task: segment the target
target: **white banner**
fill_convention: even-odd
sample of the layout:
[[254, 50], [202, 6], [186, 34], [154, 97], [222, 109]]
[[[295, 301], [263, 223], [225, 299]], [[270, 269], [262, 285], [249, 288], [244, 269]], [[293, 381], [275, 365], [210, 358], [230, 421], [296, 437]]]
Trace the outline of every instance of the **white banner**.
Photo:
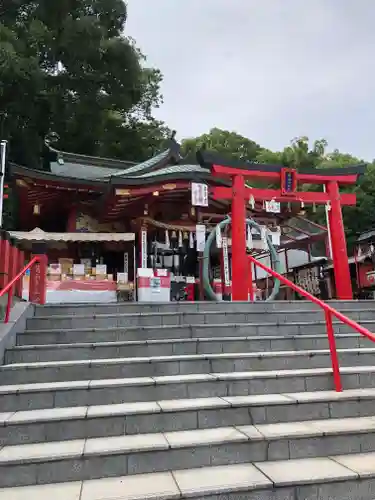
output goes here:
[[189, 248], [192, 249], [194, 248], [194, 237], [192, 232], [190, 232], [189, 237]]
[[252, 244], [252, 235], [250, 226], [247, 225], [247, 234], [246, 241], [247, 249], [251, 249], [253, 245]]
[[216, 227], [216, 246], [218, 249], [222, 248], [222, 239], [221, 230], [218, 224]]
[[198, 183], [193, 183], [195, 182], [191, 183], [191, 200], [192, 206], [195, 206], [208, 207], [208, 187], [206, 184]]
[[228, 245], [228, 241], [227, 237], [223, 237], [222, 240], [223, 261], [224, 275], [224, 280], [225, 286], [230, 286], [230, 277], [229, 266]]
[[196, 248], [198, 252], [203, 252], [205, 248], [206, 238], [206, 229], [205, 225], [197, 224], [196, 227]]
[[143, 268], [147, 268], [147, 230], [142, 230], [141, 233], [141, 267]]
[[269, 232], [273, 245], [278, 246], [280, 246], [281, 240], [281, 231], [280, 227], [277, 227], [276, 230], [270, 230]]
[[125, 252], [124, 255], [124, 273], [128, 274], [129, 270], [129, 256], [128, 252]]

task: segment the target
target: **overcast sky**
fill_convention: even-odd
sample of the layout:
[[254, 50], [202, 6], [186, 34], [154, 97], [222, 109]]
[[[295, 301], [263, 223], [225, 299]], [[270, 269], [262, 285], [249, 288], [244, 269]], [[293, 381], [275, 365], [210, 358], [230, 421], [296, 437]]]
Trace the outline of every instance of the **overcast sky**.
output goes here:
[[281, 149], [294, 137], [304, 135], [314, 139], [323, 137], [327, 139], [331, 150], [337, 148], [372, 161], [375, 155], [375, 0], [128, 0], [128, 20], [126, 34], [135, 38], [138, 45], [148, 57], [149, 63], [159, 68], [165, 77], [162, 87], [165, 102], [155, 115], [177, 131], [179, 139], [207, 132], [212, 126], [235, 131], [272, 149]]

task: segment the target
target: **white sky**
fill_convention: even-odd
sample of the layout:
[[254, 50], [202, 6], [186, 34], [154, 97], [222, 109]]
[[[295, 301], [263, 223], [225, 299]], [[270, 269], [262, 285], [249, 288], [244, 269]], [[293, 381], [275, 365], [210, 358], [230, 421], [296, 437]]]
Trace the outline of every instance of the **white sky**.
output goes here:
[[375, 82], [374, 75], [375, 53], [375, 0], [128, 0], [128, 21], [125, 33], [135, 38], [138, 45], [148, 57], [148, 63], [159, 68], [165, 77], [162, 87], [165, 102], [155, 115], [177, 131], [178, 139], [202, 134], [214, 127], [235, 131], [272, 149], [281, 149], [295, 136], [308, 135], [310, 139], [327, 138], [331, 150], [335, 148], [369, 160], [375, 159]]

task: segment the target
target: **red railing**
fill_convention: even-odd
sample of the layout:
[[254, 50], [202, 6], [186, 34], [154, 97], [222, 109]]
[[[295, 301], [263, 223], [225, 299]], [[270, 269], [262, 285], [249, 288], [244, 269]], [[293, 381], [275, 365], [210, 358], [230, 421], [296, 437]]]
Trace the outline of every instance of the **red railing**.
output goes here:
[[[335, 339], [332, 318], [334, 316], [339, 320], [369, 339], [375, 342], [375, 334], [360, 325], [356, 322], [346, 316], [329, 305], [311, 294], [262, 263], [251, 256], [248, 256], [250, 262], [259, 267], [286, 285], [305, 298], [316, 304], [324, 310], [332, 365], [335, 390], [338, 392], [342, 392], [342, 387], [340, 371]], [[250, 285], [250, 290], [252, 287], [252, 282]]]
[[[32, 268], [35, 264], [39, 264], [41, 268], [39, 273], [45, 275], [45, 270], [43, 264], [44, 255], [40, 256], [34, 256], [30, 262], [16, 275], [10, 280], [0, 292], [0, 298], [8, 293], [7, 303], [6, 308], [4, 323], [9, 323], [10, 313], [13, 301], [14, 291], [15, 286], [19, 280], [21, 280], [28, 270]], [[31, 291], [34, 284], [34, 280], [30, 278], [29, 289], [29, 296]], [[41, 298], [40, 302], [44, 304], [45, 300], [43, 297], [43, 294], [40, 289], [41, 294], [38, 294]], [[39, 287], [43, 287], [43, 279], [36, 285]]]

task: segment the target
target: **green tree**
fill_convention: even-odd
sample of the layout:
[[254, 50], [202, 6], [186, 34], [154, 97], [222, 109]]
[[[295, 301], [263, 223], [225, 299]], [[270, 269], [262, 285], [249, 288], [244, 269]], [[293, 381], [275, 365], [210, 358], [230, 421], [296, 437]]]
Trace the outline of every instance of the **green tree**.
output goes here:
[[112, 143], [118, 141], [121, 133], [139, 141], [142, 135], [134, 133], [136, 123], [142, 120], [142, 127], [149, 125], [155, 129], [156, 123], [152, 118], [152, 108], [161, 102], [159, 87], [161, 76], [159, 71], [145, 67], [145, 59], [132, 40], [125, 36], [126, 6], [122, 0], [81, 0], [56, 2], [49, 0], [3, 0], [0, 7], [0, 136], [9, 140], [11, 159], [25, 165], [38, 166], [44, 138], [51, 130], [60, 137], [59, 145], [62, 149], [89, 154], [107, 153], [109, 149], [121, 157], [127, 157], [127, 152], [119, 146], [113, 149]]
[[204, 147], [208, 150], [216, 152], [224, 156], [225, 157], [234, 158], [238, 160], [255, 160], [257, 155], [260, 150], [260, 146], [255, 142], [236, 133], [223, 130], [216, 128], [214, 128], [208, 133], [195, 138], [188, 138], [182, 141], [182, 150], [185, 155], [193, 154], [199, 149]]

